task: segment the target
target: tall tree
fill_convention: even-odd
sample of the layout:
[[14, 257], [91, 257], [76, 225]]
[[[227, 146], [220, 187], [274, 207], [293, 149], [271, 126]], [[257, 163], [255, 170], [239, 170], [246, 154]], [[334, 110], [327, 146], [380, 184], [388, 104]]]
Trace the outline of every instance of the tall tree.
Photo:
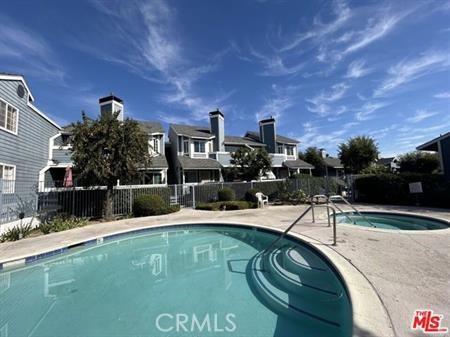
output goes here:
[[374, 139], [370, 137], [366, 136], [358, 136], [349, 139], [346, 143], [341, 143], [339, 146], [338, 156], [346, 169], [353, 173], [359, 173], [366, 168], [371, 164], [377, 159], [379, 154], [378, 147]]
[[314, 166], [314, 170], [312, 171], [315, 176], [321, 176], [325, 175], [325, 162], [321, 154], [319, 149], [316, 147], [308, 147], [303, 153], [299, 152], [299, 159], [300, 159]]
[[83, 183], [91, 185], [101, 185], [107, 187], [104, 202], [104, 216], [107, 220], [113, 217], [113, 188], [118, 182], [127, 183], [136, 178], [139, 168], [146, 167], [150, 162], [150, 157], [148, 149], [148, 137], [140, 128], [137, 122], [129, 119], [122, 122], [117, 119], [118, 114], [104, 114], [97, 119], [89, 119], [82, 111], [82, 121], [72, 124], [73, 132], [70, 141], [72, 145], [72, 158], [74, 165], [74, 169]]
[[437, 153], [429, 153], [417, 151], [413, 152], [407, 153], [401, 156], [399, 162], [399, 172], [409, 172], [430, 174], [431, 173], [439, 168], [439, 161]]
[[272, 163], [268, 152], [264, 149], [253, 150], [248, 148], [240, 148], [235, 152], [231, 154], [231, 164], [233, 165], [237, 175], [241, 177], [244, 180], [249, 181], [257, 179], [266, 174], [271, 168]]

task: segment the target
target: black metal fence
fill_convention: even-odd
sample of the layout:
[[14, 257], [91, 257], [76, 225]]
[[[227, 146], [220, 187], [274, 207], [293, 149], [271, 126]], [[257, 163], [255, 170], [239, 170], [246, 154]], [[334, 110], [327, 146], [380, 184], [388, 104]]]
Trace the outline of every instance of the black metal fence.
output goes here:
[[[172, 205], [180, 205], [180, 207], [192, 208], [199, 204], [217, 200], [218, 191], [226, 186], [234, 191], [237, 199], [243, 199], [248, 189], [255, 189], [269, 196], [269, 200], [275, 200], [281, 191], [292, 192], [302, 189], [307, 195], [330, 193], [337, 193], [340, 185], [335, 178], [320, 178], [305, 175], [291, 179], [246, 182], [212, 183], [193, 185], [173, 185], [163, 186], [141, 185], [115, 186], [113, 194], [113, 211], [115, 215], [124, 215], [131, 214], [134, 199], [140, 195], [151, 194], [160, 196], [167, 206]], [[39, 182], [33, 183], [20, 183], [16, 181], [0, 182], [0, 224], [10, 222], [22, 217], [35, 216], [40, 213], [51, 212], [81, 217], [98, 218], [102, 216], [106, 191], [106, 187], [48, 187]]]

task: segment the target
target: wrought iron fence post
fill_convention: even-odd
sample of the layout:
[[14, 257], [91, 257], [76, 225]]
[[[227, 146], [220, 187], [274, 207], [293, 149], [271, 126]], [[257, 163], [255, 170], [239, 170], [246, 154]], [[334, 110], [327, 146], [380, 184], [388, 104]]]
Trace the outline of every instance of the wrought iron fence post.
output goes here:
[[[195, 209], [195, 185], [192, 185], [192, 208]], [[223, 187], [223, 182], [222, 185]]]
[[130, 191], [129, 196], [129, 214], [132, 214], [133, 197], [133, 191], [131, 187], [129, 190]]

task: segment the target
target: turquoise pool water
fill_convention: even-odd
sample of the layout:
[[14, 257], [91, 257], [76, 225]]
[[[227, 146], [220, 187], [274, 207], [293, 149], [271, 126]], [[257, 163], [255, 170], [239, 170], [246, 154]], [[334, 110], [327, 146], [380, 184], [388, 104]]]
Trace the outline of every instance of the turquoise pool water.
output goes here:
[[417, 216], [390, 213], [376, 212], [360, 212], [365, 216], [363, 217], [353, 213], [349, 212], [345, 214], [337, 214], [336, 219], [338, 223], [350, 223], [350, 219], [352, 220], [351, 224], [368, 227], [374, 227], [370, 224], [374, 224], [376, 228], [403, 230], [428, 230], [445, 229], [449, 227], [449, 223], [441, 220]]
[[108, 239], [99, 244], [74, 249], [56, 257], [41, 260], [20, 268], [0, 270], [0, 336], [92, 337], [137, 336], [161, 337], [188, 336], [290, 337], [311, 336], [330, 337], [351, 336], [352, 322], [351, 305], [344, 286], [333, 267], [313, 249], [299, 242], [286, 239], [276, 249], [262, 256], [259, 252], [277, 237], [269, 232], [248, 228], [219, 226], [192, 226], [160, 229]]

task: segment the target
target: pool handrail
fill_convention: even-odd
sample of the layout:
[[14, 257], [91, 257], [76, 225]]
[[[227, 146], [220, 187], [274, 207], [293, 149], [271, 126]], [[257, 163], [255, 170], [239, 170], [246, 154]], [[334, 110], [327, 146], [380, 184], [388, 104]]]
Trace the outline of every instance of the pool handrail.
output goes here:
[[[265, 254], [267, 252], [277, 243], [284, 238], [289, 231], [311, 210], [313, 210], [315, 205], [311, 205], [290, 225], [285, 229], [281, 235], [277, 238], [269, 245], [266, 248], [261, 251], [261, 254]], [[316, 205], [315, 207], [326, 207], [328, 213], [331, 208], [333, 215], [333, 246], [336, 246], [337, 242], [336, 223], [336, 212], [334, 208], [332, 206], [328, 205]], [[328, 226], [330, 226], [330, 218], [328, 215]]]
[[339, 209], [332, 199], [338, 199], [342, 200], [342, 201], [353, 209], [355, 213], [356, 213], [362, 218], [369, 224], [373, 227], [376, 228], [376, 225], [375, 225], [355, 207], [347, 200], [342, 196], [340, 195], [332, 195], [327, 198], [328, 201], [339, 210], [346, 216], [350, 219], [343, 211]]

